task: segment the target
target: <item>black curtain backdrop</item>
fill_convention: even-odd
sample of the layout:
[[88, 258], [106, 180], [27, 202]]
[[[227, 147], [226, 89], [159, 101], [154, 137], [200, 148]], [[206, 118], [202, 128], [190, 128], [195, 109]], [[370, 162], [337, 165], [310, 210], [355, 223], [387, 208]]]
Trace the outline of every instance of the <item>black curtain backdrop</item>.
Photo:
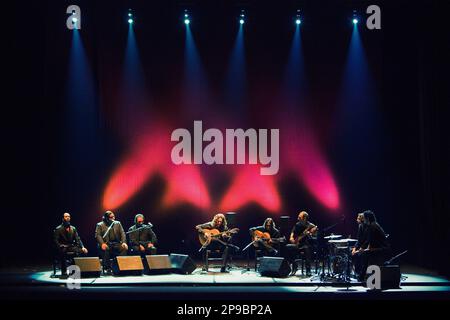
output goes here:
[[[316, 41], [314, 49], [304, 44], [305, 63], [311, 71], [307, 74], [315, 102], [313, 121], [320, 140], [324, 142], [330, 119], [322, 120], [320, 114], [330, 111], [338, 96], [351, 31], [346, 30], [345, 21], [354, 7], [360, 9], [376, 3], [382, 8], [382, 30], [370, 37], [366, 30], [361, 35], [378, 94], [378, 107], [383, 123], [382, 148], [379, 157], [383, 164], [380, 170], [371, 174], [364, 187], [374, 191], [373, 196], [350, 182], [338, 186], [343, 194], [350, 195], [354, 203], [347, 203], [346, 224], [336, 231], [355, 235], [354, 219], [358, 210], [372, 208], [390, 237], [395, 252], [410, 250], [402, 261], [436, 270], [449, 276], [449, 237], [447, 216], [450, 211], [450, 140], [448, 130], [450, 33], [445, 14], [447, 1], [393, 1], [245, 1], [250, 22], [246, 34], [246, 44], [249, 81], [255, 81], [263, 75], [268, 78], [261, 91], [273, 91], [287, 60], [292, 34], [290, 19], [298, 6], [311, 14], [305, 17], [304, 43]], [[59, 222], [63, 211], [69, 211], [91, 253], [95, 253], [94, 228], [102, 213], [100, 201], [105, 183], [121, 155], [112, 130], [114, 120], [105, 117], [100, 120], [102, 130], [100, 159], [87, 169], [90, 189], [66, 172], [64, 142], [66, 125], [64, 121], [65, 87], [71, 39], [65, 26], [65, 8], [73, 2], [40, 1], [25, 5], [16, 4], [15, 17], [9, 32], [13, 34], [12, 44], [5, 49], [12, 55], [5, 61], [8, 78], [15, 82], [12, 90], [8, 86], [3, 106], [3, 168], [2, 267], [49, 263], [51, 232]], [[123, 58], [128, 26], [123, 22], [127, 8], [133, 7], [137, 16], [136, 37], [145, 71], [149, 79], [149, 89], [157, 101], [164, 101], [174, 87], [180, 86], [183, 67], [183, 26], [179, 19], [185, 2], [160, 1], [149, 4], [145, 1], [76, 1], [83, 9], [83, 40], [99, 97], [98, 106], [106, 115], [117, 97], [114, 93], [120, 83], [120, 65]], [[235, 36], [232, 23], [214, 25], [215, 21], [234, 21], [236, 9], [243, 2], [219, 1], [209, 5], [207, 1], [191, 1], [189, 5], [195, 20], [204, 24], [193, 31], [200, 54], [208, 73], [219, 75], [210, 79], [214, 91], [218, 89]], [[140, 204], [147, 203], [143, 210], [154, 224], [161, 239], [163, 252], [189, 252], [197, 250], [192, 225], [206, 219], [190, 206], [177, 207], [163, 217], [150, 213], [166, 183], [161, 177], [156, 177], [128, 204], [121, 208], [119, 217], [128, 228]], [[282, 209], [294, 219], [301, 208], [311, 212], [314, 221], [323, 227], [334, 222], [332, 216], [320, 213], [321, 209], [296, 182], [287, 179], [280, 188], [281, 196], [290, 204]], [[250, 205], [239, 212], [242, 229], [261, 223], [268, 213], [256, 205]], [[223, 48], [208, 45], [215, 36], [212, 29], [224, 35]], [[215, 183], [219, 193], [229, 181], [224, 177]], [[337, 51], [331, 62], [326, 60], [325, 49]], [[272, 44], [258, 54], [258, 45], [265, 42]], [[371, 163], [375, 160], [352, 153], [363, 162]], [[164, 71], [167, 76], [156, 79], [151, 77]], [[339, 177], [347, 175], [346, 171], [338, 170], [334, 173]], [[237, 240], [246, 243], [246, 230]], [[175, 239], [169, 232], [174, 230], [182, 235]], [[158, 25], [169, 28], [158, 34]], [[333, 31], [338, 37], [323, 36]], [[220, 66], [210, 61], [224, 61]], [[147, 21], [147, 27], [138, 25]]]

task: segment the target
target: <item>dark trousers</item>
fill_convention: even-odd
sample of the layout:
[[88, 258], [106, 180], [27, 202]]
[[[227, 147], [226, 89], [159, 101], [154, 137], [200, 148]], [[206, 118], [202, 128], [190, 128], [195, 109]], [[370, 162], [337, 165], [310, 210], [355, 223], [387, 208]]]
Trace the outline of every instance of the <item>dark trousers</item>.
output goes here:
[[255, 250], [259, 250], [266, 256], [276, 256], [278, 253], [278, 249], [268, 243], [266, 242], [268, 241], [261, 240], [257, 240], [254, 244], [254, 246]]
[[135, 255], [139, 255], [143, 256], [148, 255], [154, 255], [158, 252], [157, 251], [156, 247], [153, 247], [149, 248], [144, 246], [145, 250], [144, 251], [140, 251], [139, 248], [139, 246], [131, 246], [130, 253], [130, 254]]
[[68, 266], [73, 264], [73, 258], [79, 256], [83, 254], [80, 247], [74, 246], [69, 246], [65, 247], [62, 247], [58, 248], [58, 258], [60, 262], [61, 266], [61, 272], [64, 276], [67, 272], [67, 268]]
[[362, 258], [363, 254], [362, 252], [358, 252], [353, 255], [352, 256], [352, 262], [354, 267], [355, 273], [358, 277], [359, 279], [362, 274]]
[[99, 249], [99, 253], [101, 260], [102, 258], [102, 263], [104, 268], [111, 268], [111, 261], [109, 261], [117, 256], [123, 256], [127, 255], [127, 250], [123, 248], [121, 244], [119, 243], [111, 243], [109, 244], [108, 245], [108, 249], [107, 249], [103, 251], [100, 247]]
[[305, 257], [305, 261], [306, 271], [310, 273], [311, 267], [312, 255], [312, 251], [311, 246], [305, 244], [301, 246], [300, 246], [293, 244], [288, 244], [285, 248], [285, 257], [293, 266], [293, 270], [296, 270], [295, 260], [298, 256], [299, 254], [303, 252]]
[[213, 240], [206, 248], [206, 250], [212, 250], [210, 251], [220, 250], [222, 253], [222, 267], [224, 268], [227, 266], [230, 255], [232, 255], [236, 253], [237, 249], [234, 245], [224, 244], [218, 241]]

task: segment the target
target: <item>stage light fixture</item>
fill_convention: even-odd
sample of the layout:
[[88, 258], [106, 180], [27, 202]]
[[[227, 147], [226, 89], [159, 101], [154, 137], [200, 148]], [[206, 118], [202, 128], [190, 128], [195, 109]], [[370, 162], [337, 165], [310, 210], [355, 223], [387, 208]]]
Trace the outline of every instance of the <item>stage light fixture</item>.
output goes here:
[[296, 17], [295, 22], [295, 23], [297, 26], [301, 24], [301, 20], [300, 11], [301, 10], [297, 9], [295, 19]]
[[243, 10], [241, 10], [241, 12], [239, 16], [239, 24], [242, 25], [245, 23], [245, 11]]
[[187, 9], [185, 9], [184, 12], [184, 23], [186, 26], [190, 24], [190, 15]]
[[132, 14], [132, 9], [128, 9], [128, 19], [127, 21], [129, 25], [130, 23], [130, 25], [134, 23], [133, 12]]
[[353, 25], [355, 26], [357, 25], [359, 21], [358, 19], [357, 10], [354, 9], [353, 11], [352, 20]]

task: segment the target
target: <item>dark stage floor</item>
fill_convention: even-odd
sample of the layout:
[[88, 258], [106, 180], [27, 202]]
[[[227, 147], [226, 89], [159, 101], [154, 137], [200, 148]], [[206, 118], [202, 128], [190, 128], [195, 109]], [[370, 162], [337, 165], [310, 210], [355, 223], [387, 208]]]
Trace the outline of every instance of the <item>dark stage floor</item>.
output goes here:
[[48, 267], [8, 269], [1, 273], [1, 294], [4, 299], [20, 300], [73, 299], [87, 300], [96, 299], [176, 299], [191, 300], [206, 299], [210, 300], [223, 299], [259, 299], [263, 300], [290, 299], [433, 299], [450, 299], [450, 281], [427, 270], [410, 267], [402, 267], [402, 281], [399, 289], [391, 289], [378, 292], [370, 292], [357, 281], [346, 282], [330, 277], [322, 280], [316, 274], [311, 277], [304, 276], [299, 272], [294, 276], [283, 278], [263, 277], [256, 273], [238, 265], [227, 273], [220, 273], [218, 269], [211, 268], [208, 273], [198, 268], [190, 275], [168, 274], [161, 275], [123, 276], [102, 276], [98, 278], [91, 278], [81, 279], [81, 288], [69, 290], [67, 286], [67, 280], [52, 277], [52, 273]]

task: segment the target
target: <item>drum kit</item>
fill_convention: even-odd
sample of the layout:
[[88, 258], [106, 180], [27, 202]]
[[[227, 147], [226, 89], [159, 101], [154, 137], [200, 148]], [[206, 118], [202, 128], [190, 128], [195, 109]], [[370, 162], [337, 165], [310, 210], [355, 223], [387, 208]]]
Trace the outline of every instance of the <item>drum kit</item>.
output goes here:
[[354, 246], [357, 242], [357, 239], [346, 238], [342, 238], [342, 235], [332, 234], [324, 237], [324, 242], [323, 242], [325, 246], [324, 251], [325, 253], [323, 263], [323, 270], [321, 278], [325, 276], [325, 264], [329, 265], [328, 266], [328, 271], [327, 275], [340, 280], [346, 281], [350, 281], [351, 272], [352, 270], [351, 251]]

